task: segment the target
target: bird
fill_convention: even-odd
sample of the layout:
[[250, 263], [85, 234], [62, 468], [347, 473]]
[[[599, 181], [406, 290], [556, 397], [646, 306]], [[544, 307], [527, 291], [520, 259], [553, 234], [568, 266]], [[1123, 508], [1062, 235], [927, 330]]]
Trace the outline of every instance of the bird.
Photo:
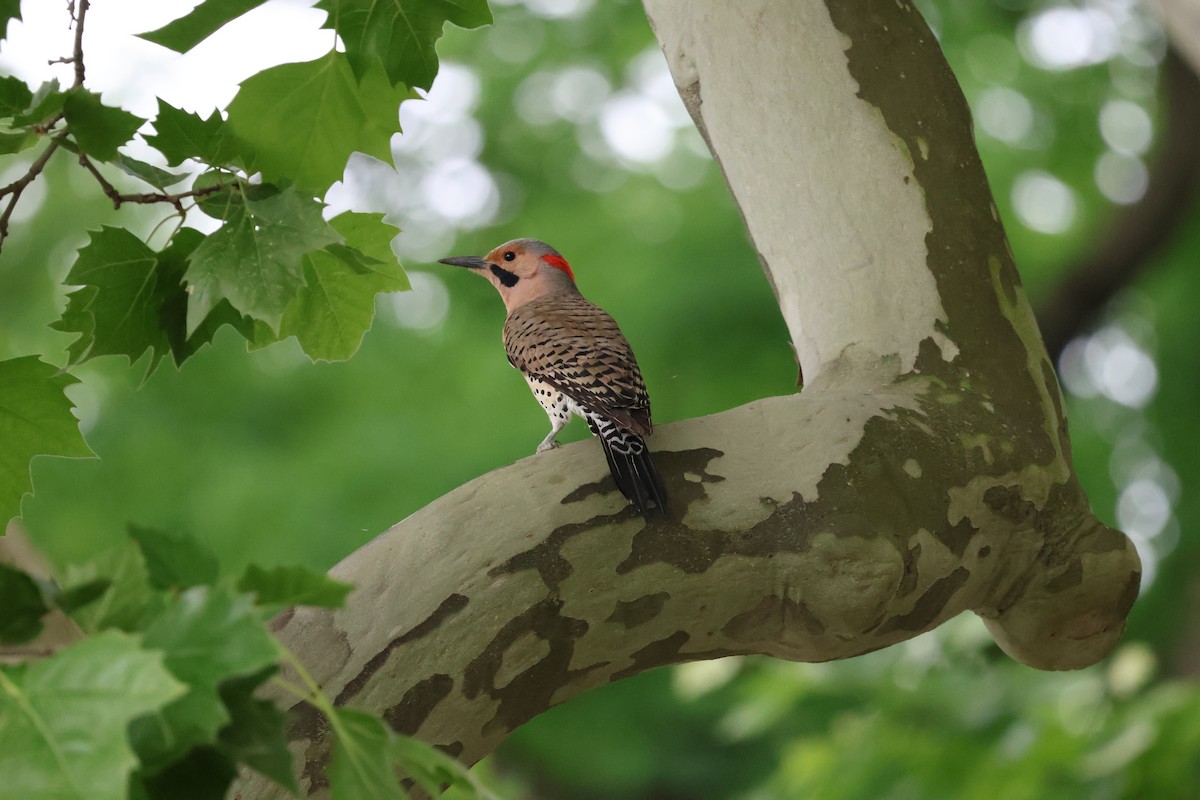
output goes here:
[[584, 419], [593, 435], [599, 439], [616, 487], [647, 521], [654, 512], [667, 513], [666, 489], [653, 463], [645, 439], [652, 431], [650, 400], [638, 363], [625, 336], [608, 313], [582, 297], [569, 263], [554, 247], [534, 238], [517, 238], [500, 245], [483, 256], [440, 258], [442, 264], [463, 267], [487, 279], [498, 290], [507, 310], [502, 336], [509, 363], [521, 372], [534, 396], [547, 415], [552, 429], [535, 449], [538, 454], [559, 446], [556, 436], [574, 414]]

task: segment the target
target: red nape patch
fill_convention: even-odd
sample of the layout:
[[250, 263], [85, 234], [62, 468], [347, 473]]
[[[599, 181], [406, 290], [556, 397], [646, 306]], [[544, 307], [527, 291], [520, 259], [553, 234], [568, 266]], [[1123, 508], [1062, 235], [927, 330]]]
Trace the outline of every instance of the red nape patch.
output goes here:
[[549, 254], [541, 257], [544, 262], [564, 272], [574, 281], [574, 275], [567, 261], [561, 255]]

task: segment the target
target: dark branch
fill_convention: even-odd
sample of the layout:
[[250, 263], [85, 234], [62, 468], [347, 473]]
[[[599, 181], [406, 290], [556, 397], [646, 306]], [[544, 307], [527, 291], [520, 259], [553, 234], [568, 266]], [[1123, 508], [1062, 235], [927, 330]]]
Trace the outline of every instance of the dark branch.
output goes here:
[[1200, 79], [1175, 49], [1170, 48], [1164, 62], [1167, 127], [1149, 176], [1146, 192], [1139, 201], [1127, 207], [1110, 225], [1108, 234], [1094, 251], [1069, 270], [1050, 295], [1037, 307], [1037, 316], [1047, 351], [1055, 361], [1068, 342], [1087, 328], [1098, 314], [1120, 290], [1131, 283], [1166, 243], [1172, 239], [1190, 210], [1200, 182]]
[[173, 206], [180, 215], [185, 215], [183, 200], [200, 198], [218, 191], [222, 188], [222, 184], [216, 184], [183, 192], [171, 194], [161, 192], [145, 193], [121, 193], [111, 182], [106, 179], [92, 161], [85, 154], [80, 154], [79, 163], [92, 174], [106, 195], [113, 203], [114, 209], [119, 209], [124, 203], [148, 204], [167, 203]]

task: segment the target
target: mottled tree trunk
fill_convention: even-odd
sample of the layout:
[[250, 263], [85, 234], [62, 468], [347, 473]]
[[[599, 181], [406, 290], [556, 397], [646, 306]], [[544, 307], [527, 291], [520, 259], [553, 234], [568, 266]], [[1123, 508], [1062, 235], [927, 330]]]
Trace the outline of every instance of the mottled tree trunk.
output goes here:
[[[647, 523], [610, 487], [598, 445], [592, 440], [528, 458], [479, 478], [426, 507], [343, 561], [332, 574], [359, 587], [341, 612], [300, 609], [280, 620], [279, 632], [336, 700], [382, 713], [392, 725], [474, 762], [537, 713], [593, 687], [664, 664], [746, 652], [814, 662], [850, 657], [909, 639], [968, 609], [980, 615], [1008, 654], [1038, 668], [1067, 669], [1094, 663], [1114, 647], [1138, 588], [1139, 562], [1130, 540], [1095, 519], [1073, 473], [1059, 389], [1017, 274], [973, 141], [969, 110], [933, 36], [911, 4], [894, 0], [644, 0], [683, 97], [724, 170], [778, 298], [807, 380], [803, 392], [660, 428], [651, 440], [672, 501], [672, 518]], [[292, 734], [309, 793], [321, 793], [330, 743], [322, 718], [301, 705]], [[245, 786], [242, 797], [266, 797], [270, 787]]]

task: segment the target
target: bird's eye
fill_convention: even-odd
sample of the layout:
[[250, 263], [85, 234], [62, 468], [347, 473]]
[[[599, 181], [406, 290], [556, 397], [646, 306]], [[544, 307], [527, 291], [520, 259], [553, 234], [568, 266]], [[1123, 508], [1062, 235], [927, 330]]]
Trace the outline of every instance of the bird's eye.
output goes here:
[[516, 256], [513, 251], [506, 251], [503, 256], [504, 260], [510, 262], [514, 260]]

